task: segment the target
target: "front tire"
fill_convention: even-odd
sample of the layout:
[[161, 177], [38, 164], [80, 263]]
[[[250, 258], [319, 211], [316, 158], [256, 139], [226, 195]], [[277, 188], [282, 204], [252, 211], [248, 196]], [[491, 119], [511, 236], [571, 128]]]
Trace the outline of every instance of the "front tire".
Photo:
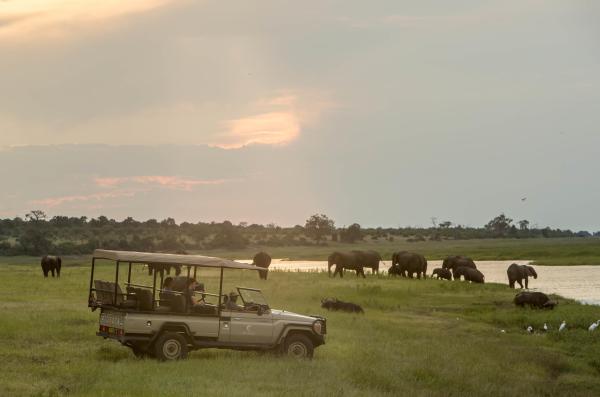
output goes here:
[[166, 332], [158, 338], [155, 344], [155, 357], [161, 361], [171, 361], [183, 359], [186, 359], [188, 355], [188, 348], [186, 339], [181, 334], [170, 332]]
[[292, 334], [286, 338], [284, 346], [284, 351], [288, 356], [300, 359], [312, 359], [314, 351], [314, 346], [310, 338], [305, 335], [301, 334]]

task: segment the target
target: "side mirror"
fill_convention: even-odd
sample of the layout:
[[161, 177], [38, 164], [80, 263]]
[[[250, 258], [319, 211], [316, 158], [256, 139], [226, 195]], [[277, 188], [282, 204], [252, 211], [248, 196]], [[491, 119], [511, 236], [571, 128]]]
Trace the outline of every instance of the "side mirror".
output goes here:
[[259, 315], [259, 316], [263, 315], [264, 311], [262, 306], [259, 305], [257, 311], [257, 315]]

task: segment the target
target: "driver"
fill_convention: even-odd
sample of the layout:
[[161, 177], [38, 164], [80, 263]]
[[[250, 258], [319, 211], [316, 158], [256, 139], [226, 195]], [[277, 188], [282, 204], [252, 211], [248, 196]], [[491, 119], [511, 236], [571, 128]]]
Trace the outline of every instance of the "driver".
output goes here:
[[225, 309], [228, 310], [233, 310], [242, 311], [243, 307], [237, 304], [237, 302], [238, 294], [233, 293], [235, 292], [230, 292], [229, 295], [224, 295], [224, 299]]

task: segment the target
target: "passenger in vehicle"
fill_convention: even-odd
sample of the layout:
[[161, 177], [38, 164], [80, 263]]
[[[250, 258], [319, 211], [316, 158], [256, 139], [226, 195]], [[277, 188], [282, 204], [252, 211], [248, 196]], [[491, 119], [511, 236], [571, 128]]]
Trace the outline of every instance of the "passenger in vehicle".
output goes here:
[[163, 282], [162, 292], [166, 294], [164, 295], [172, 295], [173, 290], [172, 286], [173, 282], [173, 278], [171, 277], [166, 277]]
[[195, 278], [188, 279], [188, 284], [185, 293], [188, 305], [190, 308], [196, 305], [200, 305], [204, 304], [204, 297], [198, 298], [197, 299], [193, 292], [203, 291], [203, 285], [198, 283]]

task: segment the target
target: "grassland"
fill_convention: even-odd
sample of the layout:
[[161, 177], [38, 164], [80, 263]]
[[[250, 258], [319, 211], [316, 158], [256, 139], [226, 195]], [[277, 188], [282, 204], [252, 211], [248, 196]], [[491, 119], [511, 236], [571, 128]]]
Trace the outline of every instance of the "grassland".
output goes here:
[[537, 265], [600, 265], [600, 238], [540, 238], [538, 239], [494, 239], [472, 240], [457, 240], [410, 242], [403, 240], [390, 241], [384, 240], [368, 240], [350, 244], [334, 243], [330, 242], [325, 246], [269, 247], [261, 247], [251, 246], [245, 249], [236, 251], [226, 250], [220, 250], [202, 251], [210, 255], [229, 257], [240, 259], [251, 258], [258, 250], [263, 249], [270, 253], [273, 258], [288, 258], [292, 260], [326, 260], [328, 255], [334, 250], [371, 249], [378, 251], [385, 259], [389, 259], [394, 251], [405, 250], [418, 252], [423, 254], [429, 259], [442, 259], [448, 255], [459, 254], [470, 256], [476, 260], [502, 260], [525, 259], [533, 260]]
[[[600, 318], [600, 307], [581, 305], [563, 298], [555, 311], [538, 311], [515, 308], [511, 303], [514, 291], [501, 284], [473, 285], [457, 282], [390, 279], [382, 277], [331, 279], [321, 273], [295, 273], [271, 272], [268, 281], [260, 281], [252, 272], [232, 272], [227, 283], [261, 287], [273, 306], [303, 313], [323, 314], [328, 318], [327, 344], [318, 348], [312, 361], [296, 361], [267, 354], [212, 350], [194, 352], [187, 361], [167, 363], [136, 359], [128, 349], [95, 336], [98, 314], [90, 312], [86, 306], [89, 264], [79, 259], [67, 261], [60, 279], [43, 279], [37, 260], [14, 258], [8, 263], [0, 261], [0, 396], [196, 396], [300, 395], [321, 396], [405, 395], [418, 396], [560, 396], [583, 396], [600, 395], [600, 333], [589, 333], [586, 326]], [[362, 304], [366, 313], [362, 315], [326, 312], [319, 307], [319, 299], [325, 296], [333, 296]], [[552, 326], [551, 332], [528, 334], [524, 329], [528, 324], [539, 330], [544, 322]], [[563, 319], [570, 325], [566, 332], [558, 333], [555, 329]], [[215, 285], [214, 276], [206, 275], [207, 285]], [[147, 278], [141, 271], [134, 271], [134, 277]], [[111, 275], [112, 269], [107, 267], [99, 270]]]

